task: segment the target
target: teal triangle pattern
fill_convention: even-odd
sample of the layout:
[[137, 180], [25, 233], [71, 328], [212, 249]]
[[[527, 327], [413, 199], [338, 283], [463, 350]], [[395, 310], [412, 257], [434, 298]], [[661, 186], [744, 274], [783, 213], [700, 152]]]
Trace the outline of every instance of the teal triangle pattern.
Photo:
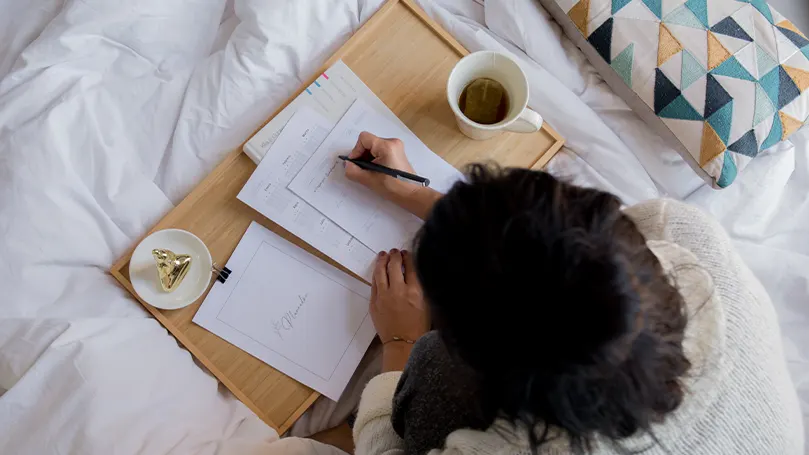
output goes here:
[[770, 9], [766, 1], [767, 0], [751, 0], [749, 3], [753, 5], [770, 23], [774, 25], [774, 19]]
[[690, 52], [685, 49], [683, 52], [681, 78], [681, 89], [684, 90], [708, 72], [703, 67]]
[[732, 121], [733, 107], [734, 102], [732, 100], [718, 110], [707, 119], [708, 123], [712, 126], [724, 144], [728, 143]]
[[707, 0], [688, 0], [685, 4], [686, 7], [693, 12], [695, 16], [703, 25], [707, 29], [709, 26], [708, 21], [708, 17]]
[[712, 71], [710, 73], [714, 75], [725, 76], [750, 81], [755, 81], [755, 79], [739, 62], [736, 57], [730, 57]]
[[753, 40], [740, 26], [732, 17], [726, 17], [711, 27], [711, 31], [728, 36], [743, 40], [751, 43]]
[[809, 59], [809, 46], [807, 46], [802, 49], [802, 53]]
[[632, 1], [633, 0], [612, 0], [612, 14], [614, 15], [624, 7]]
[[686, 99], [681, 95], [659, 112], [658, 117], [665, 118], [687, 120], [703, 121], [704, 119]]
[[805, 47], [809, 44], [809, 40], [803, 36], [801, 34], [787, 28], [781, 27], [775, 26], [781, 33], [785, 37], [799, 48]]
[[766, 51], [757, 44], [756, 45], [756, 57], [759, 75], [765, 75], [778, 65], [778, 62]]
[[775, 110], [773, 105], [769, 97], [764, 90], [761, 85], [757, 83], [755, 90], [755, 107], [753, 123], [753, 128], [774, 114]]
[[760, 151], [766, 150], [781, 141], [782, 136], [783, 132], [783, 127], [778, 113], [774, 114], [773, 119], [774, 119], [772, 128], [769, 134], [761, 144]]
[[691, 10], [683, 5], [682, 5], [670, 13], [663, 19], [663, 22], [668, 24], [679, 25], [691, 28], [706, 30], [706, 28], [694, 14]]
[[757, 156], [758, 152], [758, 144], [754, 130], [751, 130], [746, 133], [734, 143], [729, 146], [728, 150], [753, 158]]
[[801, 93], [794, 80], [788, 75], [783, 66], [779, 66], [779, 71], [779, 99], [777, 104], [777, 108], [781, 109], [791, 103], [795, 98], [799, 97]]
[[659, 19], [661, 19], [662, 13], [662, 0], [642, 0], [643, 2], [655, 16]]
[[654, 110], [656, 115], [660, 115], [658, 114], [679, 96], [683, 93], [667, 78], [660, 68], [655, 68], [654, 101]]
[[706, 77], [706, 91], [704, 115], [705, 117], [709, 117], [734, 99], [732, 97], [713, 75], [709, 74]]
[[723, 167], [720, 175], [717, 181], [717, 187], [724, 188], [730, 185], [735, 179], [738, 173], [737, 167], [731, 156], [730, 152], [726, 151], [724, 154], [724, 158]]
[[630, 43], [619, 55], [614, 58], [610, 64], [611, 66], [625, 82], [628, 87], [632, 88], [632, 73], [634, 54], [634, 43]]
[[778, 104], [779, 91], [780, 85], [780, 67], [777, 65], [774, 69], [759, 79], [759, 83], [774, 105]]

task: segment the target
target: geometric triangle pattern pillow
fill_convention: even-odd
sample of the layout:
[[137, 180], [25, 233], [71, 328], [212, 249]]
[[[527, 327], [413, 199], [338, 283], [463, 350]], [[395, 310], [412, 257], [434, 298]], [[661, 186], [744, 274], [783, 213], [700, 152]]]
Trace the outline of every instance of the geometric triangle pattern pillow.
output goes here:
[[785, 139], [809, 121], [809, 38], [762, 0], [542, 0], [546, 7], [570, 34], [579, 34], [574, 39], [614, 89], [657, 130], [678, 141], [680, 152], [695, 170], [717, 187], [723, 188], [732, 183], [739, 171], [762, 151]]

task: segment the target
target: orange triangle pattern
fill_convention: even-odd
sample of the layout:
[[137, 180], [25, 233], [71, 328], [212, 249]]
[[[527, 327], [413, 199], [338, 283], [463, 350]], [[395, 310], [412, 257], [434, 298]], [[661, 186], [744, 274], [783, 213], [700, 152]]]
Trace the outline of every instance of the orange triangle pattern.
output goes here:
[[659, 67], [662, 65], [674, 55], [683, 50], [683, 47], [679, 40], [673, 36], [669, 29], [661, 22], [659, 30], [658, 57], [657, 66]]
[[787, 29], [796, 33], [804, 38], [807, 38], [793, 23], [788, 20], [784, 20], [779, 23], [775, 26]]
[[708, 31], [707, 33], [708, 55], [708, 69], [709, 71], [714, 69], [720, 65], [731, 56], [730, 52], [725, 48], [712, 32]]
[[795, 83], [799, 89], [802, 94], [809, 86], [809, 72], [796, 68], [790, 67], [783, 65], [783, 67], [786, 72]]
[[572, 21], [580, 31], [585, 38], [589, 36], [587, 32], [587, 28], [590, 5], [590, 0], [581, 0], [569, 10], [568, 15]]
[[804, 123], [788, 115], [783, 112], [779, 111], [780, 120], [783, 126], [782, 140], [784, 140], [797, 130], [802, 127], [803, 124]]
[[708, 122], [704, 122], [703, 132], [701, 145], [699, 163], [700, 161], [700, 167], [703, 167], [712, 160], [725, 151], [725, 145], [719, 136], [713, 128]]

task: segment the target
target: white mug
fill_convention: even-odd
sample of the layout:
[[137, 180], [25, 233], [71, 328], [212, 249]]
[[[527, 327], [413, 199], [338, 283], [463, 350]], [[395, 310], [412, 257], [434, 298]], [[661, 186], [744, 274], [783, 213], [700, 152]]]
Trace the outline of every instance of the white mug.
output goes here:
[[[522, 133], [530, 133], [538, 131], [543, 123], [542, 117], [536, 112], [527, 108], [529, 89], [527, 77], [516, 62], [504, 54], [493, 51], [479, 51], [463, 57], [455, 66], [450, 74], [447, 84], [447, 98], [461, 132], [473, 140], [485, 140], [497, 135], [505, 130]], [[480, 78], [490, 78], [502, 84], [508, 94], [509, 102], [507, 116], [502, 120], [493, 124], [482, 124], [472, 121], [463, 114], [459, 106], [459, 99], [464, 89], [473, 81]]]

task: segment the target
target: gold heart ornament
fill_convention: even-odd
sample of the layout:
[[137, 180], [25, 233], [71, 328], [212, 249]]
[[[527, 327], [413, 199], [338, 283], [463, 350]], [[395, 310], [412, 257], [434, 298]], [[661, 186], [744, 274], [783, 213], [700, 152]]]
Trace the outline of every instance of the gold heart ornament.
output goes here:
[[189, 271], [191, 264], [191, 256], [182, 254], [178, 255], [171, 251], [166, 249], [153, 249], [152, 253], [157, 265], [158, 275], [161, 286], [164, 291], [169, 292], [175, 291]]

